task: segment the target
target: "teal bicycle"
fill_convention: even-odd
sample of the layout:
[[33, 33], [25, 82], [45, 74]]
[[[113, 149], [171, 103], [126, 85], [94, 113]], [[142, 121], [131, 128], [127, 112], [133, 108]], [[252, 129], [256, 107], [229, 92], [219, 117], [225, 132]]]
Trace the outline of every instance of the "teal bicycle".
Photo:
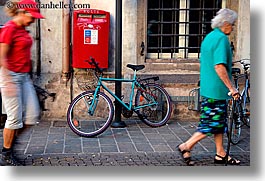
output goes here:
[[[110, 125], [113, 119], [114, 113], [114, 108], [113, 103], [109, 96], [104, 93], [107, 92], [117, 101], [122, 105], [122, 113], [124, 117], [129, 118], [135, 113], [144, 123], [151, 127], [159, 127], [165, 125], [170, 118], [172, 109], [172, 104], [169, 95], [165, 89], [155, 82], [159, 80], [159, 77], [151, 77], [142, 79], [137, 77], [137, 71], [144, 69], [145, 65], [135, 65], [129, 64], [126, 66], [134, 71], [133, 78], [131, 79], [127, 79], [107, 78], [103, 77], [103, 70], [99, 68], [99, 64], [92, 58], [90, 58], [89, 64], [94, 67], [94, 74], [97, 80], [97, 83], [94, 90], [85, 91], [76, 96], [70, 104], [67, 113], [67, 122], [72, 131], [78, 135], [84, 137], [94, 137], [104, 132]], [[131, 90], [129, 93], [129, 103], [124, 102], [122, 98], [117, 97], [103, 82], [113, 82], [117, 81], [131, 83]]]

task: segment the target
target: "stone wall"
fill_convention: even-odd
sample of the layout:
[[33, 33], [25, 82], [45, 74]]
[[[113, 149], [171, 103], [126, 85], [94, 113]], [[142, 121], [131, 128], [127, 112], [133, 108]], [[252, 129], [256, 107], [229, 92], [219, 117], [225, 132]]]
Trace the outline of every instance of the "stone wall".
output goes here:
[[[54, 101], [49, 96], [45, 101], [45, 108], [48, 110], [43, 112], [44, 117], [60, 118], [65, 119], [68, 106], [71, 100], [81, 91], [78, 87], [75, 80], [63, 81], [61, 77], [62, 73], [62, 54], [63, 50], [62, 43], [63, 30], [62, 21], [62, 9], [41, 9], [42, 14], [47, 18], [40, 21], [41, 34], [40, 45], [41, 45], [40, 54], [41, 62], [39, 62], [41, 67], [40, 75], [34, 74], [34, 83], [48, 91], [56, 93], [56, 98]], [[161, 65], [159, 61], [153, 64], [145, 61], [146, 70], [138, 73], [145, 75], [159, 75], [162, 79], [162, 83], [171, 95], [173, 102], [173, 110], [172, 119], [198, 119], [198, 112], [188, 110], [188, 105], [187, 98], [190, 90], [197, 87], [198, 76], [199, 72], [199, 62], [170, 62], [170, 61]], [[144, 0], [123, 0], [123, 35], [122, 39], [123, 43], [122, 50], [122, 71], [125, 78], [131, 78], [131, 70], [126, 67], [127, 63], [137, 64], [139, 60], [139, 56], [140, 44], [137, 38], [139, 34], [139, 22], [144, 21], [143, 13], [139, 12], [139, 2]], [[114, 52], [115, 54], [115, 1], [103, 0], [75, 0], [75, 4], [82, 3], [89, 3], [91, 9], [102, 9], [110, 12], [111, 16], [109, 55], [109, 67], [105, 74], [112, 76], [114, 75], [115, 59]], [[243, 58], [249, 53], [249, 45], [247, 36], [248, 32], [244, 33], [244, 27], [249, 27], [248, 10], [249, 0], [243, 0], [239, 2], [230, 1], [239, 11], [241, 16], [244, 12], [248, 12], [238, 21], [243, 24], [238, 29], [236, 38], [238, 38], [237, 49], [238, 54]], [[36, 44], [36, 40], [32, 50], [33, 69], [36, 74], [38, 52]], [[4, 14], [0, 5], [0, 24], [4, 24], [8, 19]], [[29, 28], [34, 39], [36, 39], [36, 23]], [[124, 85], [122, 90], [126, 93], [129, 89], [129, 85]], [[62, 0], [54, 0], [53, 3], [58, 3]], [[173, 76], [172, 81], [168, 78]], [[242, 8], [237, 8], [238, 4]], [[115, 85], [111, 85], [113, 90]]]

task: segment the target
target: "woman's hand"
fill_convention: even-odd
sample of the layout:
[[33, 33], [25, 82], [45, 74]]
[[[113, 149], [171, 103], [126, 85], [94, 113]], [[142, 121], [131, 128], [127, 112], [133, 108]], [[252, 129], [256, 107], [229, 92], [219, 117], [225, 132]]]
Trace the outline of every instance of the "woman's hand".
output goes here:
[[4, 96], [12, 97], [17, 95], [17, 91], [18, 91], [17, 85], [13, 82], [12, 77], [10, 74], [9, 70], [5, 69], [7, 68], [1, 67], [1, 92], [3, 95]]
[[240, 94], [237, 89], [233, 87], [230, 91], [229, 94], [229, 95], [233, 97], [234, 100], [235, 98], [235, 100], [239, 99], [240, 95]]

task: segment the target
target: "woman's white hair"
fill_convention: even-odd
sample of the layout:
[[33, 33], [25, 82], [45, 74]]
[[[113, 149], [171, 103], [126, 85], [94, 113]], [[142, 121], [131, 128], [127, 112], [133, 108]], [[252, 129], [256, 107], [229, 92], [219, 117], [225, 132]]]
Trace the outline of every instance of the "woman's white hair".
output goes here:
[[217, 13], [217, 14], [211, 21], [211, 26], [214, 30], [214, 28], [219, 28], [223, 26], [225, 21], [226, 22], [227, 22], [231, 24], [234, 24], [235, 20], [236, 22], [237, 16], [238, 16], [236, 12], [230, 9], [224, 8], [226, 9], [220, 9]]

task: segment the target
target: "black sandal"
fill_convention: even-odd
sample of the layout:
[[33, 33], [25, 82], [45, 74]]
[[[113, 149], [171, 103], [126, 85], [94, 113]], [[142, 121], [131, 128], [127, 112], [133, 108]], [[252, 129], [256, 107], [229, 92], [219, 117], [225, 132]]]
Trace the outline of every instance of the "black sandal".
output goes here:
[[[217, 164], [225, 164], [226, 162], [227, 156], [229, 155], [227, 155], [224, 157], [221, 156], [217, 154], [214, 156], [221, 158], [220, 160], [215, 158], [214, 159], [214, 163]], [[228, 165], [239, 165], [240, 163], [240, 161], [233, 158], [230, 158], [227, 162]]]
[[182, 154], [182, 158], [183, 158], [185, 163], [189, 166], [194, 166], [195, 162], [191, 160], [191, 157], [190, 156], [186, 157], [184, 157], [185, 152], [186, 153], [190, 153], [190, 150], [184, 150], [186, 149], [182, 150], [180, 149], [178, 144], [177, 148], [178, 147], [178, 151]]

